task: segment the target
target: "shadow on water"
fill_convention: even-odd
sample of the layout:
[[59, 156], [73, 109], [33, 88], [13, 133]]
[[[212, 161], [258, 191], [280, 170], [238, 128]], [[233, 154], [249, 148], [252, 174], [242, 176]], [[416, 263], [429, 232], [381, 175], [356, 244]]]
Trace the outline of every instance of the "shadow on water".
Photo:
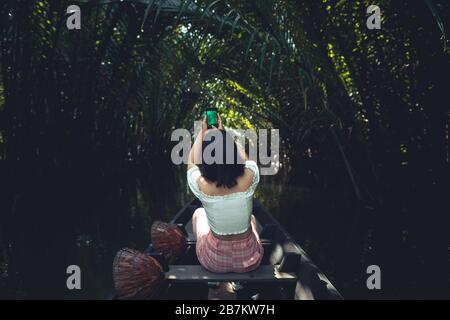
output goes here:
[[[105, 298], [112, 287], [112, 261], [115, 254], [121, 247], [128, 247], [142, 249], [149, 243], [150, 236], [149, 232], [152, 221], [159, 219], [167, 220], [185, 201], [171, 174], [166, 174], [164, 179], [158, 176], [162, 173], [141, 175], [134, 172], [118, 172], [114, 175], [107, 176], [103, 173], [75, 175], [54, 171], [50, 179], [33, 178], [24, 176], [26, 183], [17, 184], [4, 192], [2, 198], [2, 211], [0, 265], [0, 298]], [[69, 291], [66, 286], [66, 268], [70, 265], [79, 265], [82, 273], [82, 290]]]
[[[150, 238], [149, 230], [153, 221], [158, 219], [169, 220], [190, 197], [185, 184], [183, 171], [170, 169], [171, 174], [153, 173], [140, 174], [139, 170], [107, 176], [101, 174], [80, 176], [60, 173], [51, 175], [52, 179], [28, 179], [26, 184], [18, 184], [3, 192], [2, 211], [6, 212], [1, 231], [0, 298], [69, 298], [98, 299], [106, 298], [112, 290], [112, 262], [115, 254], [120, 248], [129, 247], [141, 250], [148, 245]], [[256, 194], [301, 245], [337, 288], [345, 298], [415, 297], [426, 296], [425, 290], [437, 290], [436, 295], [440, 294], [436, 281], [429, 273], [435, 267], [426, 264], [424, 254], [413, 238], [407, 239], [407, 229], [403, 235], [389, 235], [390, 229], [375, 224], [380, 219], [373, 219], [378, 213], [371, 208], [363, 208], [357, 228], [351, 222], [358, 209], [349, 196], [339, 191], [319, 192], [310, 188], [287, 186], [280, 183], [272, 184], [262, 183]], [[383, 279], [387, 284], [384, 293], [369, 292], [366, 287], [366, 266], [377, 263], [389, 270]], [[82, 272], [82, 290], [68, 291], [66, 285], [66, 268], [70, 265], [79, 265]], [[387, 245], [393, 250], [385, 250]]]
[[[397, 198], [382, 208], [359, 207], [348, 194], [341, 190], [320, 191], [308, 188], [288, 186], [278, 188], [263, 186], [259, 191], [260, 198], [299, 243], [345, 298], [350, 299], [440, 299], [449, 297], [448, 282], [449, 256], [441, 246], [442, 240], [439, 235], [445, 234], [442, 228], [426, 216], [427, 208], [423, 203], [426, 199], [425, 192], [418, 190], [415, 198], [409, 200], [409, 206], [398, 208], [400, 203]], [[380, 266], [382, 274], [382, 290], [368, 290], [366, 282], [368, 278], [367, 269], [370, 265]], [[434, 194], [435, 210], [441, 210], [438, 204], [442, 200], [442, 196], [437, 190]]]

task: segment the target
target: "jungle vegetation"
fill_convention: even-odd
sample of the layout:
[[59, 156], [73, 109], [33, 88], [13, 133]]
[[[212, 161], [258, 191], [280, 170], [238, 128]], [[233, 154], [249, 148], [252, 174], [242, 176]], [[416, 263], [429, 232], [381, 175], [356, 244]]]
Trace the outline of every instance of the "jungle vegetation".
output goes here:
[[[279, 128], [282, 141], [282, 171], [275, 177], [267, 177], [257, 196], [273, 210], [345, 297], [448, 297], [448, 217], [450, 46], [448, 39], [450, 3], [444, 0], [376, 1], [382, 10], [382, 30], [367, 30], [367, 8], [374, 1], [312, 0], [100, 0], [96, 1], [38, 0], [3, 0], [0, 9], [0, 297], [55, 297], [64, 293], [65, 266], [81, 259], [95, 262], [86, 275], [89, 289], [101, 291], [102, 283], [94, 282], [98, 274], [110, 273], [108, 266], [115, 251], [126, 245], [143, 246], [147, 241], [150, 221], [172, 215], [188, 198], [182, 167], [172, 166], [170, 134], [174, 128], [191, 128], [206, 105], [216, 104], [230, 128]], [[367, 292], [365, 268], [375, 263], [385, 270], [382, 293]], [[79, 4], [82, 14], [82, 30], [66, 30], [67, 6]]]

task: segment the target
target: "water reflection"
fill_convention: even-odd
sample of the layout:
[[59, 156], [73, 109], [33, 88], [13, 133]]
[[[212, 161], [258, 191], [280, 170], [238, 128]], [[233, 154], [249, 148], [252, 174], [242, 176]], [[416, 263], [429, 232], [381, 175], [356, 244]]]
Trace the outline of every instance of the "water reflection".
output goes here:
[[[25, 223], [16, 219], [12, 219], [13, 231], [9, 248], [3, 244], [3, 256], [7, 257], [2, 264], [1, 286], [5, 289], [2, 294], [13, 298], [69, 298], [100, 299], [107, 298], [112, 291], [112, 263], [115, 253], [124, 246], [142, 250], [149, 244], [151, 223], [155, 220], [160, 219], [168, 221], [191, 197], [185, 184], [183, 170], [174, 171], [172, 180], [153, 175], [144, 180], [143, 177], [101, 181], [79, 193], [77, 199], [62, 203], [53, 201], [46, 216], [42, 217], [47, 204], [45, 197], [40, 196], [42, 201], [34, 205], [22, 198], [18, 203], [15, 213], [23, 216]], [[341, 266], [337, 265], [342, 253], [345, 237], [347, 216], [354, 212], [351, 201], [344, 201], [347, 197], [337, 194], [320, 194], [310, 189], [285, 185], [282, 175], [276, 179], [263, 179], [256, 195], [270, 210], [274, 215], [311, 255], [316, 264], [321, 267], [333, 283], [342, 284], [336, 276]], [[82, 291], [69, 291], [65, 288], [66, 268], [72, 264], [79, 265], [82, 271]], [[63, 193], [65, 200], [67, 195]]]
[[[65, 174], [51, 174], [52, 179], [40, 180], [27, 177], [27, 184], [23, 183], [15, 189], [11, 188], [2, 194], [1, 208], [2, 214], [0, 233], [0, 298], [105, 298], [111, 290], [112, 284], [111, 268], [114, 255], [122, 247], [142, 249], [149, 243], [151, 223], [156, 219], [167, 220], [186, 200], [185, 187], [173, 179], [180, 179], [176, 171], [172, 172], [165, 171], [165, 179], [161, 178], [163, 171], [144, 175], [130, 174], [124, 177], [118, 174], [107, 178], [102, 174], [78, 177]], [[82, 291], [69, 291], [66, 287], [66, 268], [70, 265], [80, 265], [82, 272]]]
[[[119, 249], [126, 247], [142, 250], [149, 244], [151, 223], [155, 220], [160, 219], [167, 221], [191, 198], [185, 183], [184, 170], [171, 169], [172, 174], [158, 172], [145, 177], [129, 175], [125, 178], [94, 179], [88, 183], [71, 184], [32, 182], [27, 189], [15, 194], [6, 194], [2, 204], [3, 218], [0, 241], [0, 298], [70, 298], [99, 299], [107, 298], [112, 290], [112, 263], [114, 256]], [[392, 267], [394, 271], [386, 275], [387, 281], [402, 289], [392, 288], [393, 297], [404, 296], [404, 292], [426, 285], [432, 288], [435, 284], [418, 283], [417, 277], [411, 273], [418, 270], [428, 271], [423, 265], [411, 264], [410, 273], [401, 276], [407, 263], [417, 260], [420, 247], [409, 245], [405, 240], [405, 232], [397, 239], [383, 234], [391, 228], [376, 226], [377, 220], [371, 219], [375, 213], [372, 208], [359, 208], [348, 194], [338, 190], [326, 192], [285, 184], [282, 177], [263, 179], [256, 195], [298, 242], [341, 293], [344, 297], [363, 298], [373, 298], [375, 293], [369, 293], [365, 287], [365, 266], [374, 263]], [[82, 271], [82, 291], [69, 291], [66, 287], [66, 267], [74, 264], [80, 266]], [[390, 246], [397, 250], [380, 250]]]

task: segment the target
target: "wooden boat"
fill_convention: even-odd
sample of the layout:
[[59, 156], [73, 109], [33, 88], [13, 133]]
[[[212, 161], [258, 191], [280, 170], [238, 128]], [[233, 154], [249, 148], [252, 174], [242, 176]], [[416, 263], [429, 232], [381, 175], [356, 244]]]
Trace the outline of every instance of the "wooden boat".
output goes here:
[[158, 299], [207, 299], [209, 286], [213, 283], [226, 282], [238, 282], [243, 289], [239, 290], [237, 295], [238, 299], [277, 299], [289, 300], [342, 299], [340, 294], [327, 278], [314, 264], [302, 249], [259, 201], [254, 201], [254, 214], [259, 225], [260, 236], [265, 252], [262, 264], [257, 270], [243, 274], [232, 273], [222, 274], [210, 273], [199, 264], [195, 250], [196, 241], [192, 229], [192, 223], [191, 219], [194, 211], [202, 205], [198, 200], [193, 200], [178, 212], [171, 222], [181, 227], [187, 238], [188, 245], [186, 253], [176, 264], [167, 265], [161, 255], [153, 251], [150, 245], [146, 252], [157, 259], [163, 264], [165, 284], [154, 297]]

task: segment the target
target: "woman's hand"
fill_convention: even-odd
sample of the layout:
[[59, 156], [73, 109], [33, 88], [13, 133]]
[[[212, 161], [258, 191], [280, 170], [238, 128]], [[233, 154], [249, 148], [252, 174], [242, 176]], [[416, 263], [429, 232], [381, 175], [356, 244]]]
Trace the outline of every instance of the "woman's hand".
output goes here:
[[[204, 136], [205, 135], [207, 131], [212, 130], [208, 128], [207, 120], [205, 115], [202, 120], [202, 136]], [[213, 126], [214, 129], [223, 130], [225, 130], [224, 129], [221, 116], [219, 114], [217, 115], [218, 119], [218, 126]]]
[[201, 133], [203, 137], [208, 130], [208, 127], [206, 117], [205, 115], [202, 120], [202, 129]]
[[224, 130], [224, 129], [221, 116], [220, 115], [219, 113], [218, 115], [218, 129], [220, 130]]

